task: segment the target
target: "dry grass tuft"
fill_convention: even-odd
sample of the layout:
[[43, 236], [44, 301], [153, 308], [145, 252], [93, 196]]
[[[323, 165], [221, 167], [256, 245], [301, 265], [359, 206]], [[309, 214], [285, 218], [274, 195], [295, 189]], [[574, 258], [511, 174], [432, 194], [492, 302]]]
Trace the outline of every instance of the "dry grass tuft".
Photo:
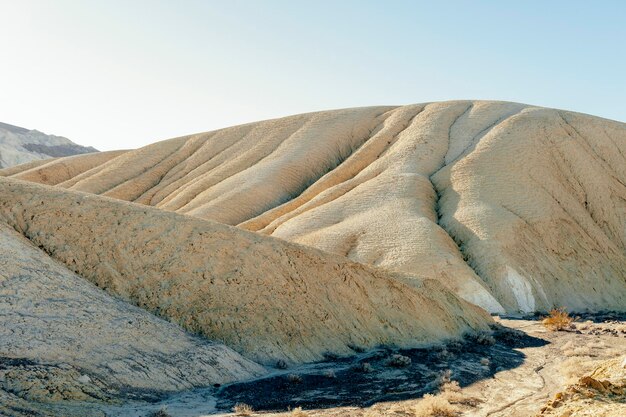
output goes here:
[[554, 331], [561, 331], [570, 328], [574, 320], [574, 318], [567, 313], [563, 307], [558, 309], [554, 309], [550, 311], [549, 316], [543, 319], [542, 324], [548, 329]]
[[455, 417], [459, 415], [459, 409], [452, 405], [444, 398], [440, 396], [435, 396], [427, 393], [420, 402], [414, 407], [413, 411], [414, 417]]
[[302, 407], [297, 407], [290, 411], [290, 417], [308, 417], [308, 413], [302, 410]]
[[237, 416], [251, 416], [254, 411], [252, 407], [247, 404], [243, 403], [237, 403], [233, 408], [233, 410]]
[[565, 378], [567, 384], [575, 384], [580, 377], [593, 371], [602, 361], [597, 359], [593, 359], [589, 357], [579, 356], [571, 357], [562, 362], [559, 371]]
[[452, 371], [448, 369], [443, 371], [442, 371], [435, 380], [434, 382], [435, 386], [440, 388], [441, 390], [447, 384], [451, 383]]
[[462, 409], [458, 406], [470, 407], [475, 408], [483, 401], [478, 398], [466, 396], [462, 391], [457, 381], [449, 380], [449, 373], [445, 373], [440, 379], [444, 381], [440, 386], [440, 392], [436, 395], [427, 394], [417, 404], [412, 410], [403, 410], [414, 417], [455, 417], [462, 414]]
[[463, 394], [459, 385], [457, 381], [452, 381], [444, 383], [441, 387], [439, 396], [446, 400], [451, 404], [456, 404], [463, 405], [471, 407], [476, 407], [483, 402], [481, 399], [474, 397], [470, 397]]

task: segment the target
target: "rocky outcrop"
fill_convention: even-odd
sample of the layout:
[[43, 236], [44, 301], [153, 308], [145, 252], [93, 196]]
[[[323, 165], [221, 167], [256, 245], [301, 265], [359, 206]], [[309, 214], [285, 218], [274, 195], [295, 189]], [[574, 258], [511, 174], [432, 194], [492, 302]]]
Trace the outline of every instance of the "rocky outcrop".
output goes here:
[[[513, 103], [478, 101], [456, 101], [396, 107], [374, 107], [320, 112], [255, 123], [159, 142], [100, 162], [80, 157], [48, 164], [46, 177], [33, 170], [22, 170], [16, 177], [126, 200], [233, 225], [346, 256], [356, 261], [402, 272], [415, 277], [437, 279], [465, 299], [494, 312], [528, 312], [562, 306], [572, 310], [625, 310], [626, 298], [626, 124], [580, 114]], [[67, 167], [81, 164], [80, 175], [66, 175]]]

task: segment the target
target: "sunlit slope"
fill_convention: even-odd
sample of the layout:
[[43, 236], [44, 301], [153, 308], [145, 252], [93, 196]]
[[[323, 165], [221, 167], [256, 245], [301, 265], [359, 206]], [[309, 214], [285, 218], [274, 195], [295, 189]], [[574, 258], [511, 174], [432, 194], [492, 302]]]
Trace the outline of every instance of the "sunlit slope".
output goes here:
[[6, 224], [0, 224], [0, 384], [0, 415], [10, 401], [2, 397], [9, 394], [34, 402], [111, 400], [121, 398], [158, 398], [160, 394], [220, 383], [246, 380], [266, 373], [262, 367], [223, 345], [190, 335], [177, 326], [107, 294], [54, 260]]
[[[109, 196], [221, 222], [344, 255], [356, 261], [439, 280], [462, 297], [495, 312], [525, 312], [563, 306], [575, 310], [626, 310], [626, 124], [575, 113], [506, 102], [457, 101], [394, 107], [374, 107], [321, 112], [265, 121], [160, 142], [116, 157], [57, 184], [62, 187]], [[47, 183], [33, 169], [18, 173], [20, 178]]]
[[109, 292], [172, 321], [191, 331], [223, 343], [249, 358], [267, 364], [275, 364], [278, 359], [296, 363], [323, 359], [325, 354], [353, 354], [355, 349], [365, 349], [380, 345], [419, 346], [461, 336], [475, 330], [487, 330], [491, 320], [484, 311], [458, 298], [437, 281], [412, 279], [352, 262], [343, 257], [205, 220], [93, 195], [4, 178], [0, 182], [0, 221], [12, 227], [56, 260], [83, 277]]

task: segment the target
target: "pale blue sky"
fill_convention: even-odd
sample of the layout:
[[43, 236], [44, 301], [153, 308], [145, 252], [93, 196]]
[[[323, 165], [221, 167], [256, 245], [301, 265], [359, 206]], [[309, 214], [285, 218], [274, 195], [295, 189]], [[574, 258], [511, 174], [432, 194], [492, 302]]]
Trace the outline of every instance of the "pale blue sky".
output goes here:
[[0, 121], [66, 136], [77, 142], [104, 150], [138, 147], [161, 139], [253, 121], [324, 109], [456, 99], [489, 99], [506, 100], [579, 111], [626, 122], [626, 1], [326, 1], [238, 1], [0, 0]]

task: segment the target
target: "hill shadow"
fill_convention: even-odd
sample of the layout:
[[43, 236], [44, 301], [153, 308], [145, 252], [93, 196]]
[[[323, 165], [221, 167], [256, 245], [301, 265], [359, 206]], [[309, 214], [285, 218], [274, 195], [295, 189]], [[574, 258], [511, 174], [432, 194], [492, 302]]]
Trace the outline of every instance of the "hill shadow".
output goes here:
[[[405, 350], [401, 349], [381, 348], [349, 358], [333, 359], [288, 370], [278, 371], [267, 377], [249, 382], [234, 384], [220, 388], [216, 394], [218, 411], [230, 411], [236, 403], [246, 403], [257, 411], [284, 411], [290, 408], [301, 407], [305, 409], [350, 406], [366, 407], [382, 401], [398, 401], [419, 398], [428, 393], [436, 392], [442, 379], [448, 376], [462, 387], [487, 378], [492, 378], [496, 372], [517, 367], [523, 363], [525, 356], [518, 348], [545, 346], [549, 342], [506, 327], [498, 326], [492, 335], [482, 334], [466, 337], [462, 342], [452, 342], [435, 347]], [[394, 355], [400, 355], [411, 360], [396, 358], [395, 367], [393, 361]]]

